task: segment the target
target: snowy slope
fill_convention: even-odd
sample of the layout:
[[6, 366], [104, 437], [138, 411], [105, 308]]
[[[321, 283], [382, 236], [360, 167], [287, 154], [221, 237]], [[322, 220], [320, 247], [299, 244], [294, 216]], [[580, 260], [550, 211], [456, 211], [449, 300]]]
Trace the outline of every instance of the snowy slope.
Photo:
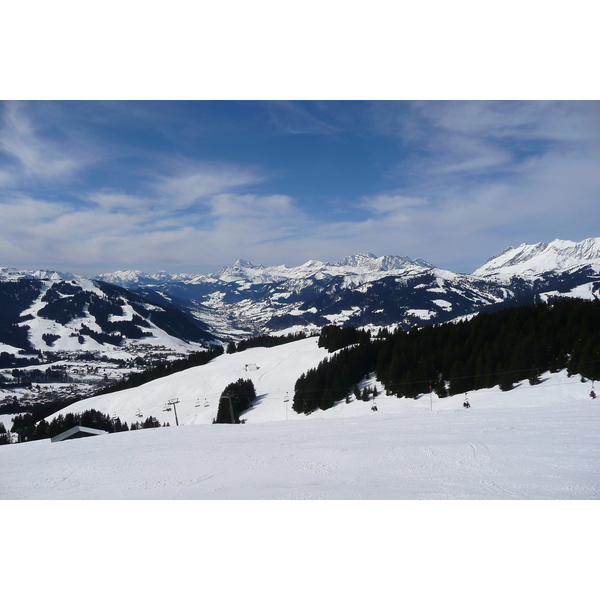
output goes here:
[[[378, 397], [379, 411], [371, 412], [369, 403], [355, 402], [286, 422], [282, 417], [280, 397], [277, 404], [278, 420], [249, 419], [245, 425], [198, 425], [141, 430], [51, 444], [49, 440], [0, 447], [0, 498], [7, 499], [600, 499], [600, 405], [588, 397], [590, 385], [561, 373], [546, 377], [541, 385], [531, 387], [526, 383], [512, 391], [485, 390], [469, 393], [472, 409], [461, 409], [462, 398], [431, 399], [427, 396], [418, 400]], [[271, 411], [270, 402], [266, 401], [255, 410]], [[141, 403], [146, 395], [140, 387], [136, 401]]]
[[[207, 364], [152, 381], [140, 387], [86, 399], [73, 404], [53, 415], [80, 412], [93, 408], [107, 414], [114, 415], [129, 423], [145, 419], [149, 416], [155, 416], [161, 422], [175, 423], [174, 411], [163, 412], [167, 400], [178, 398], [177, 413], [181, 425], [210, 424], [217, 413], [219, 397], [226, 386], [240, 378], [251, 379], [254, 383], [258, 398], [253, 409], [243, 415], [250, 422], [286, 420], [286, 406], [284, 402], [287, 392], [289, 400], [288, 419], [301, 418], [290, 409], [295, 383], [301, 374], [314, 367], [327, 355], [327, 351], [317, 346], [318, 338], [314, 337], [271, 348], [252, 348], [243, 352], [222, 355]], [[245, 365], [251, 365], [257, 370], [247, 370]], [[140, 411], [144, 418], [138, 416]]]

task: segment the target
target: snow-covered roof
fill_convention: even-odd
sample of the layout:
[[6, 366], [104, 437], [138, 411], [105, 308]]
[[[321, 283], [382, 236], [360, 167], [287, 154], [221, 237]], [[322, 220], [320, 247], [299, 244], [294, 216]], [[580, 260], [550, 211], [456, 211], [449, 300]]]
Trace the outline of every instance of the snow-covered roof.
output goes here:
[[66, 431], [51, 438], [51, 442], [55, 442], [82, 437], [85, 437], [106, 434], [109, 432], [102, 430], [92, 428], [80, 426], [75, 426]]

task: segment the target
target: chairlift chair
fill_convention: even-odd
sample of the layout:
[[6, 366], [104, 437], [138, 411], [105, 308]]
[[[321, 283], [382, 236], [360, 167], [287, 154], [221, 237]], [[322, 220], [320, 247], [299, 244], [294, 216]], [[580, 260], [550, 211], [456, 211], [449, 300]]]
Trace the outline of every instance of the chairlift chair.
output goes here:
[[207, 399], [205, 399], [204, 406], [205, 408], [209, 407], [209, 403]]

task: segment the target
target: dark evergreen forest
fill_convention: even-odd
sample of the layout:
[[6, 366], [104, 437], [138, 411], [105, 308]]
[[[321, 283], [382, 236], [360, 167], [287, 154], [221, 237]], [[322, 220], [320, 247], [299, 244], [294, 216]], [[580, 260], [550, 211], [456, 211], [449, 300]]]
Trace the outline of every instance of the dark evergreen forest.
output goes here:
[[318, 343], [319, 347], [323, 347], [332, 352], [350, 345], [369, 342], [371, 336], [368, 331], [360, 330], [353, 327], [341, 327], [333, 325], [327, 325], [322, 328]]
[[127, 423], [122, 423], [119, 418], [112, 418], [108, 415], [94, 409], [90, 409], [79, 414], [69, 413], [65, 415], [60, 415], [54, 418], [49, 422], [43, 419], [36, 423], [30, 414], [16, 415], [13, 419], [13, 424], [11, 431], [19, 434], [20, 441], [30, 441], [53, 437], [78, 425], [91, 428], [100, 429], [112, 433], [120, 431], [129, 431]]
[[596, 380], [600, 379], [600, 300], [561, 299], [553, 302], [513, 307], [492, 313], [481, 313], [469, 320], [415, 328], [408, 332], [400, 330], [391, 333], [384, 330], [377, 338], [371, 339], [365, 334], [352, 333], [351, 328], [324, 327], [319, 344], [331, 351], [344, 345], [345, 347], [299, 378], [296, 384], [293, 408], [298, 412], [307, 414], [319, 408], [324, 410], [346, 397], [356, 384], [371, 373], [383, 384], [388, 395], [416, 398], [432, 389], [441, 397], [499, 385], [503, 391], [510, 390], [517, 382], [528, 379], [531, 384], [539, 383], [541, 374], [548, 371], [555, 372], [566, 368], [569, 374]]
[[257, 347], [273, 347], [302, 339], [306, 339], [307, 335], [301, 331], [297, 333], [279, 336], [261, 335], [239, 341], [237, 344], [234, 342], [230, 342], [227, 347], [227, 353], [240, 352], [247, 349]]
[[245, 380], [240, 378], [237, 382], [229, 384], [222, 393], [220, 398], [217, 416], [213, 422], [216, 423], [226, 423], [235, 424], [240, 423], [240, 413], [252, 406], [252, 402], [256, 399], [256, 393], [254, 385], [252, 381], [247, 379]]
[[90, 409], [80, 413], [68, 413], [64, 415], [59, 415], [50, 421], [43, 419], [38, 421], [30, 414], [16, 415], [13, 419], [11, 432], [19, 434], [19, 441], [30, 441], [53, 437], [68, 430], [77, 425], [101, 430], [111, 433], [148, 428], [161, 427], [160, 422], [154, 416], [149, 416], [142, 422], [135, 422], [130, 425], [116, 417], [112, 417], [94, 409]]

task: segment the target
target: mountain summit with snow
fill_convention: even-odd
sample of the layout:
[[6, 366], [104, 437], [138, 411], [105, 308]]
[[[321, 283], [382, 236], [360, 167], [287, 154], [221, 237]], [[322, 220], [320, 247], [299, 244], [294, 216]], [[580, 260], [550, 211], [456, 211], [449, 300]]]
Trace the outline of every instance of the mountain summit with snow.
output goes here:
[[239, 260], [231, 267], [225, 267], [215, 274], [206, 276], [207, 279], [236, 280], [243, 278], [252, 282], [274, 282], [289, 279], [301, 279], [321, 274], [325, 276], [362, 276], [366, 279], [371, 279], [373, 275], [395, 271], [403, 271], [408, 268], [418, 268], [431, 269], [435, 266], [420, 258], [413, 260], [408, 257], [404, 257], [389, 255], [378, 257], [371, 253], [358, 253], [344, 258], [335, 262], [327, 262], [316, 260], [310, 260], [297, 267], [288, 267], [284, 265], [271, 267], [256, 266], [247, 261]]
[[508, 279], [514, 276], [529, 278], [553, 271], [554, 272], [589, 266], [600, 273], [600, 237], [587, 239], [578, 243], [566, 240], [556, 239], [549, 244], [541, 243], [530, 245], [522, 244], [516, 248], [510, 247], [500, 254], [490, 259], [481, 267], [474, 271], [473, 275], [479, 277], [494, 277], [500, 279]]
[[600, 238], [593, 238], [579, 243], [557, 240], [549, 244], [541, 243], [510, 248], [492, 259], [471, 275], [454, 273], [439, 269], [425, 260], [392, 255], [378, 257], [371, 253], [353, 254], [335, 262], [310, 260], [296, 267], [255, 265], [243, 259], [210, 275], [176, 275], [126, 276], [120, 273], [100, 275], [99, 279], [129, 288], [155, 302], [168, 302], [186, 312], [218, 337], [237, 340], [256, 335], [314, 329], [331, 323], [361, 327], [400, 326], [404, 328], [442, 322], [492, 306], [514, 301], [522, 302], [557, 294], [572, 293], [581, 297], [597, 297], [600, 284]]

